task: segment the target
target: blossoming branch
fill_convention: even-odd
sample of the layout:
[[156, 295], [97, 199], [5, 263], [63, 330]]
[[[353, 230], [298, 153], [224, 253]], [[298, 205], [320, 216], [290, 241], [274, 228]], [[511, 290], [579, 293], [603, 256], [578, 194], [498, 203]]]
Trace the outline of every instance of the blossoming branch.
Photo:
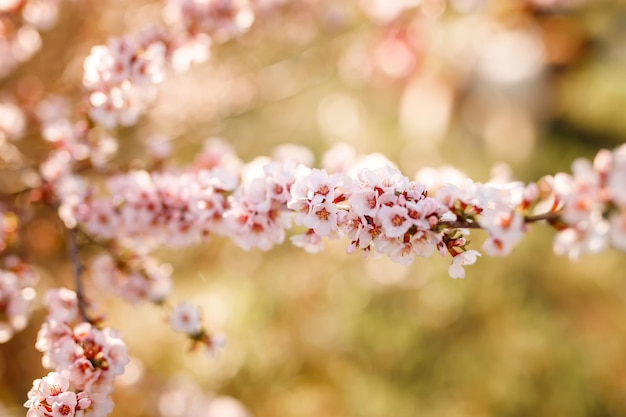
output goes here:
[[[149, 144], [149, 167], [109, 170], [107, 164], [122, 146], [113, 133], [116, 128], [136, 125], [158, 95], [159, 87], [167, 78], [209, 58], [212, 45], [238, 38], [250, 29], [257, 18], [290, 7], [316, 9], [318, 1], [294, 2], [275, 0], [165, 0], [162, 23], [135, 33], [111, 38], [105, 44], [92, 47], [83, 64], [83, 100], [76, 106], [61, 97], [46, 97], [26, 106], [9, 96], [0, 97], [0, 144], [19, 160], [20, 150], [10, 144], [19, 141], [27, 129], [38, 131], [50, 149], [42, 159], [30, 158], [32, 174], [20, 190], [0, 196], [0, 344], [26, 327], [38, 277], [23, 251], [21, 230], [29, 223], [23, 209], [38, 206], [54, 211], [68, 232], [67, 246], [74, 269], [75, 291], [59, 288], [48, 291], [44, 299], [49, 312], [39, 332], [35, 347], [43, 354], [42, 365], [51, 372], [34, 381], [25, 403], [28, 417], [106, 417], [113, 409], [111, 395], [115, 378], [123, 374], [130, 360], [126, 345], [118, 333], [105, 326], [82, 286], [84, 277], [133, 304], [146, 301], [165, 307], [172, 330], [185, 334], [195, 347], [203, 346], [212, 352], [224, 346], [225, 336], [204, 326], [201, 308], [187, 301], [171, 303], [173, 269], [150, 255], [153, 249], [164, 246], [185, 248], [216, 237], [230, 239], [243, 250], [269, 250], [289, 239], [292, 244], [310, 253], [322, 252], [326, 240], [344, 240], [347, 254], [382, 255], [405, 265], [436, 253], [446, 258], [451, 278], [465, 278], [465, 266], [474, 264], [480, 255], [508, 255], [534, 224], [542, 222], [556, 229], [554, 253], [575, 258], [586, 252], [596, 253], [611, 247], [626, 252], [626, 145], [598, 152], [594, 160], [577, 159], [570, 173], [554, 173], [529, 184], [499, 177], [481, 184], [461, 173], [425, 168], [409, 178], [393, 162], [379, 155], [356, 156], [356, 151], [346, 145], [336, 145], [325, 154], [319, 167], [314, 167], [312, 151], [298, 146], [282, 146], [273, 157], [259, 157], [244, 163], [227, 141], [211, 138], [191, 163], [180, 167], [168, 162], [171, 150], [161, 142]], [[0, 77], [7, 77], [42, 46], [39, 32], [55, 24], [59, 0], [9, 0], [0, 3]], [[387, 7], [383, 2], [362, 2], [362, 12], [375, 24], [389, 27], [375, 59], [389, 77], [402, 79], [418, 61], [400, 17], [415, 8], [415, 2], [399, 2]], [[482, 246], [469, 241], [476, 228], [487, 232]], [[84, 257], [87, 247], [99, 249], [94, 256]]]

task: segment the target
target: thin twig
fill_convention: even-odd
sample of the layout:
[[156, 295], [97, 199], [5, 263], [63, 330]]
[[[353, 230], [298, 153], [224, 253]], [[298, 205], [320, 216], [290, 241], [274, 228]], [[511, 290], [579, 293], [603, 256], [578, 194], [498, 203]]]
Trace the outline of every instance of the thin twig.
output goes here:
[[467, 222], [463, 221], [451, 221], [449, 222], [441, 222], [440, 224], [452, 229], [482, 229], [482, 227], [477, 223], [472, 222], [472, 223]]
[[[528, 224], [543, 221], [554, 221], [559, 219], [561, 212], [548, 212], [550, 213], [538, 214], [540, 215], [526, 216], [524, 218], [524, 223]], [[457, 229], [482, 229], [481, 225], [475, 222], [457, 221], [451, 222], [443, 222], [440, 223], [450, 228]]]
[[533, 216], [526, 216], [525, 219], [525, 223], [530, 223], [542, 221], [555, 221], [559, 219], [561, 215], [561, 211], [556, 211], [558, 212], [550, 212]]
[[85, 322], [94, 323], [89, 317], [87, 313], [86, 303], [82, 279], [82, 274], [84, 269], [80, 261], [78, 253], [77, 236], [77, 228], [68, 229], [68, 250], [70, 258], [74, 268], [75, 287], [77, 296], [79, 313]]

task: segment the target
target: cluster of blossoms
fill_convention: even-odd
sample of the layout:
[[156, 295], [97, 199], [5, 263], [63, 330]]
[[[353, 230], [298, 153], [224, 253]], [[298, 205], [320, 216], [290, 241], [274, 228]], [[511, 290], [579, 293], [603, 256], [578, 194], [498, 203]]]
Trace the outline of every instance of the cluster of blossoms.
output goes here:
[[215, 141], [215, 148], [224, 151], [222, 162], [210, 155], [214, 152], [210, 146], [198, 159], [197, 163], [187, 170], [181, 171], [176, 170], [156, 172], [136, 171], [111, 177], [106, 183], [110, 198], [98, 199], [90, 192], [83, 189], [72, 196], [76, 198], [84, 197], [83, 201], [76, 202], [71, 205], [75, 218], [82, 224], [88, 232], [106, 239], [126, 240], [146, 244], [168, 242], [173, 246], [187, 246], [214, 233], [220, 233], [223, 223], [223, 218], [227, 205], [227, 193], [233, 191], [237, 184], [237, 177], [228, 164], [228, 148]]
[[86, 231], [101, 238], [137, 242], [150, 246], [166, 243], [172, 246], [188, 246], [215, 234], [230, 236], [238, 245], [247, 250], [256, 247], [267, 250], [285, 239], [285, 230], [291, 225], [291, 216], [286, 204], [291, 197], [289, 190], [294, 180], [296, 164], [288, 161], [281, 163], [264, 158], [260, 158], [242, 167], [230, 148], [222, 142], [211, 141], [195, 163], [185, 170], [166, 170], [158, 172], [134, 171], [112, 177], [106, 182], [109, 198], [98, 198], [92, 191], [80, 186], [76, 193], [66, 196], [65, 206], [71, 208], [75, 220], [83, 226]]
[[96, 135], [89, 128], [89, 123], [83, 118], [73, 121], [71, 117], [72, 113], [69, 103], [61, 97], [52, 97], [38, 103], [35, 110], [37, 121], [40, 127], [41, 135], [54, 149], [49, 156], [41, 165], [40, 170], [43, 178], [47, 181], [54, 182], [71, 173], [74, 163], [78, 161], [90, 161], [92, 167], [101, 168], [117, 150], [117, 140], [105, 134]]
[[437, 190], [437, 199], [442, 202], [454, 216], [454, 223], [464, 225], [469, 228], [481, 228], [489, 232], [489, 237], [482, 246], [483, 250], [491, 256], [508, 255], [527, 230], [526, 219], [538, 201], [539, 194], [537, 186], [534, 182], [527, 185], [520, 182], [505, 182], [491, 181], [487, 183], [476, 183], [466, 178], [461, 185], [447, 184]]
[[103, 417], [109, 414], [113, 407], [110, 395], [115, 377], [121, 375], [129, 361], [125, 344], [110, 328], [100, 329], [83, 319], [79, 310], [79, 301], [75, 292], [65, 289], [53, 289], [46, 294], [45, 300], [49, 313], [37, 336], [36, 348], [43, 353], [42, 363], [45, 368], [53, 370], [48, 376], [34, 381], [32, 389], [28, 392], [28, 399], [24, 405], [29, 409], [27, 417], [70, 417], [74, 416], [89, 417]]
[[305, 226], [309, 230], [304, 234], [296, 235], [291, 238], [292, 243], [297, 246], [302, 247], [310, 253], [316, 253], [323, 248], [322, 237], [335, 238], [339, 237], [337, 224], [338, 204], [345, 199], [345, 195], [338, 189], [347, 178], [343, 178], [340, 174], [329, 175], [323, 170], [300, 167], [297, 173], [296, 179], [290, 188], [290, 197], [286, 207], [295, 212], [294, 221], [296, 225]]
[[[94, 47], [84, 62], [84, 82], [89, 116], [72, 123], [67, 105], [51, 99], [36, 108], [42, 136], [53, 148], [48, 159], [39, 167], [43, 184], [36, 191], [48, 198], [68, 228], [78, 227], [89, 236], [105, 240], [108, 252], [95, 255], [89, 266], [90, 278], [133, 304], [145, 300], [161, 304], [170, 290], [171, 268], [146, 255], [156, 245], [189, 246], [214, 235], [227, 237], [244, 250], [268, 250], [284, 241], [293, 225], [303, 229], [290, 237], [293, 244], [313, 253], [323, 250], [324, 239], [347, 238], [347, 253], [380, 254], [402, 264], [437, 253], [452, 257], [448, 273], [454, 278], [465, 277], [464, 266], [474, 264], [481, 252], [469, 248], [469, 232], [478, 227], [489, 234], [481, 250], [490, 255], [508, 255], [533, 222], [545, 220], [558, 229], [554, 251], [574, 257], [585, 251], [597, 252], [610, 245], [626, 251], [626, 144], [614, 152], [600, 151], [594, 163], [582, 160], [573, 163], [573, 175], [559, 173], [533, 184], [493, 180], [482, 185], [465, 178], [455, 184], [446, 182], [430, 188], [423, 180], [410, 180], [385, 159], [379, 166], [350, 164], [317, 170], [294, 155], [279, 161], [262, 157], [244, 165], [224, 143], [212, 142], [190, 166], [181, 169], [133, 170], [106, 178], [104, 190], [77, 174], [79, 161], [89, 160], [91, 167], [100, 167], [117, 148], [117, 142], [93, 128], [95, 123], [109, 129], [135, 124], [157, 93], [156, 86], [165, 80], [168, 69], [184, 70], [193, 62], [207, 60], [212, 42], [223, 42], [246, 33], [254, 22], [256, 11], [269, 8], [282, 0], [167, 0], [163, 15], [168, 27], [149, 29], [132, 36], [123, 36]], [[50, 312], [38, 335], [36, 348], [43, 353], [43, 365], [52, 372], [34, 382], [25, 405], [29, 417], [104, 417], [112, 411], [111, 391], [115, 377], [121, 375], [129, 360], [124, 342], [110, 329], [101, 329], [87, 319], [76, 293], [59, 288], [45, 295]], [[0, 78], [9, 74], [18, 63], [29, 58], [40, 45], [39, 30], [54, 24], [58, 0], [0, 0]], [[25, 326], [35, 278], [34, 272], [16, 257], [3, 254], [15, 231], [13, 217], [0, 212], [0, 249], [5, 266], [0, 271], [0, 344]], [[422, 47], [405, 29], [385, 32], [369, 63], [388, 77], [407, 80], [414, 76]], [[224, 338], [203, 328], [200, 309], [184, 301], [174, 307], [168, 319], [172, 328], [211, 350], [223, 346]], [[415, 1], [376, 1], [359, 2], [368, 17], [384, 26], [417, 9]], [[12, 101], [0, 101], [0, 143], [21, 137], [26, 125], [25, 115]]]
[[[0, 343], [6, 342], [13, 336], [14, 332], [24, 329], [27, 325], [30, 312], [30, 306], [36, 295], [33, 287], [37, 279], [36, 275], [31, 267], [19, 260], [18, 256], [10, 255], [5, 257], [3, 261], [4, 265], [0, 270]], [[0, 242], [2, 242], [2, 230], [0, 230]], [[2, 219], [2, 214], [0, 214], [0, 222]]]
[[5, 141], [10, 140], [14, 141], [20, 139], [26, 127], [26, 118], [23, 111], [13, 100], [6, 97], [0, 98], [0, 145], [4, 144]]
[[5, 0], [0, 3], [0, 57], [0, 78], [6, 77], [21, 63], [29, 60], [42, 44], [40, 32], [50, 29], [56, 23], [59, 5], [62, 0]]
[[276, 244], [282, 243], [285, 237], [285, 230], [291, 227], [291, 216], [286, 206], [290, 196], [290, 187], [294, 180], [295, 162], [280, 162], [272, 161], [267, 158], [258, 158], [243, 168], [241, 184], [228, 199], [229, 207], [224, 214], [225, 228], [223, 232], [227, 236], [231, 237], [236, 244], [245, 250], [257, 247], [263, 250], [269, 250]]
[[165, 17], [174, 28], [191, 36], [207, 35], [218, 41], [224, 41], [242, 34], [248, 31], [254, 21], [254, 13], [252, 7], [247, 0], [168, 0], [165, 9]]
[[[595, 176], [592, 184], [589, 176], [581, 177], [580, 169], [585, 163], [576, 161], [573, 176], [562, 174], [542, 179], [539, 183], [504, 182], [495, 180], [482, 184], [466, 178], [456, 184], [443, 184], [437, 189], [428, 190], [421, 181], [412, 181], [383, 160], [378, 168], [347, 167], [344, 171], [331, 174], [322, 169], [312, 169], [292, 159], [280, 162], [266, 158], [258, 158], [248, 164], [219, 165], [220, 155], [227, 161], [237, 161], [229, 149], [221, 145], [208, 152], [188, 169], [157, 172], [135, 171], [115, 177], [108, 182], [110, 197], [99, 197], [92, 190], [85, 193], [86, 198], [74, 205], [76, 219], [89, 233], [106, 239], [117, 238], [185, 247], [213, 234], [229, 237], [245, 251], [255, 247], [266, 251], [283, 242], [292, 223], [307, 228], [304, 233], [292, 236], [292, 242], [310, 252], [317, 252], [323, 248], [323, 238], [335, 239], [345, 236], [349, 239], [348, 254], [358, 250], [383, 254], [400, 263], [410, 264], [416, 256], [429, 256], [436, 252], [453, 257], [449, 272], [452, 277], [464, 277], [463, 266], [473, 264], [480, 253], [467, 247], [470, 229], [480, 228], [489, 232], [481, 250], [490, 255], [507, 255], [524, 235], [530, 223], [546, 219], [562, 230], [556, 238], [557, 253], [563, 252], [564, 236], [574, 233], [579, 236], [599, 228], [589, 220], [597, 218], [608, 234], [608, 221], [604, 216], [609, 208], [614, 208], [610, 221], [614, 223], [613, 246], [623, 248], [623, 217], [624, 147], [612, 152], [601, 152], [598, 158], [607, 160], [602, 169], [584, 171]], [[570, 242], [567, 251], [577, 250], [577, 239]], [[597, 246], [586, 246], [587, 250], [598, 250]], [[546, 190], [546, 184], [552, 184], [552, 190]]]
[[377, 251], [388, 255], [393, 260], [404, 263], [410, 263], [415, 255], [422, 256], [430, 256], [435, 248], [444, 249], [443, 234], [436, 231], [436, 227], [446, 213], [445, 207], [429, 196], [423, 184], [415, 181], [410, 181], [397, 170], [387, 166], [382, 168], [361, 170], [358, 174], [358, 184], [352, 188], [350, 199], [350, 209], [343, 218], [342, 226], [345, 232], [352, 240], [348, 252], [358, 249], [369, 250], [371, 244]]
[[561, 224], [556, 225], [560, 230], [554, 242], [554, 249], [557, 254], [567, 254], [574, 259], [584, 252], [598, 253], [610, 245], [620, 250], [626, 251], [626, 144], [613, 151], [603, 150], [599, 152], [593, 162], [583, 159], [576, 160], [572, 165], [572, 174], [559, 173], [546, 179], [547, 186], [553, 193], [554, 205], [561, 213]]
[[109, 253], [100, 253], [92, 260], [89, 266], [90, 278], [100, 287], [117, 295], [130, 303], [135, 304], [143, 300], [158, 304], [162, 302], [171, 291], [171, 279], [172, 267], [168, 264], [160, 264], [153, 258], [146, 255], [136, 254], [129, 254], [127, 250], [115, 258]]
[[89, 56], [85, 59], [84, 66], [83, 84], [88, 91], [89, 109], [89, 115], [96, 122], [108, 128], [112, 128], [119, 124], [127, 126], [135, 124], [138, 118], [145, 110], [147, 106], [154, 98], [156, 94], [156, 85], [165, 79], [167, 49], [165, 35], [158, 29], [143, 31], [135, 37], [127, 36], [110, 39], [106, 46], [102, 45], [94, 46]]
[[163, 81], [169, 68], [181, 71], [186, 70], [192, 62], [201, 62], [207, 59], [212, 41], [225, 41], [248, 31], [254, 20], [254, 12], [247, 0], [169, 0], [164, 9], [164, 17], [168, 26], [159, 28], [155, 27], [141, 32], [134, 36], [125, 36], [110, 39], [107, 44], [94, 46], [84, 62], [83, 84], [87, 91], [89, 107], [89, 115], [92, 120], [105, 127], [112, 128], [120, 124], [125, 126], [134, 125], [139, 117], [156, 96], [156, 86]]
[[85, 391], [77, 393], [70, 390], [70, 382], [66, 372], [50, 372], [48, 375], [40, 379], [36, 379], [33, 383], [33, 387], [28, 394], [29, 399], [24, 405], [30, 408], [26, 417], [46, 417], [69, 416], [84, 416], [84, 410], [91, 406], [91, 399]]
[[9, 252], [19, 246], [18, 230], [20, 226], [18, 216], [13, 212], [0, 210], [0, 260], [1, 264], [0, 269], [0, 344], [10, 340], [15, 332], [20, 331], [26, 327], [30, 313], [30, 308], [36, 294], [33, 287], [37, 281], [37, 275], [31, 266], [23, 261], [16, 255]]

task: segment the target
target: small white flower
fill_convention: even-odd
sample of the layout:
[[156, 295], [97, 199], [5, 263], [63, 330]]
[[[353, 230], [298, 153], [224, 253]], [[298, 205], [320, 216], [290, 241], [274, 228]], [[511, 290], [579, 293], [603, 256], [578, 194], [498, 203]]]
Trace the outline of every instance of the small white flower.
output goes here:
[[498, 209], [494, 210], [484, 210], [479, 220], [479, 224], [488, 231], [490, 236], [483, 245], [482, 249], [491, 256], [504, 255], [508, 255], [523, 236], [526, 228], [524, 218], [521, 214], [509, 209]]
[[385, 235], [391, 238], [395, 238], [403, 236], [408, 230], [413, 223], [409, 221], [408, 210], [404, 207], [395, 205], [393, 206], [385, 206], [381, 207], [377, 215], [383, 227]]
[[289, 238], [294, 246], [303, 248], [306, 252], [311, 253], [317, 253], [323, 250], [324, 246], [323, 241], [321, 236], [317, 234], [311, 229], [306, 233], [296, 235]]
[[478, 251], [474, 250], [469, 250], [459, 254], [454, 257], [451, 265], [448, 270], [449, 275], [453, 278], [464, 278], [465, 276], [464, 266], [475, 264], [477, 257], [481, 255]]
[[176, 306], [170, 317], [170, 324], [175, 331], [183, 332], [191, 335], [199, 333], [201, 329], [200, 320], [200, 312], [198, 308], [187, 301], [183, 301]]
[[76, 393], [69, 391], [60, 394], [56, 397], [52, 404], [52, 417], [70, 417], [74, 415], [76, 408], [77, 402]]

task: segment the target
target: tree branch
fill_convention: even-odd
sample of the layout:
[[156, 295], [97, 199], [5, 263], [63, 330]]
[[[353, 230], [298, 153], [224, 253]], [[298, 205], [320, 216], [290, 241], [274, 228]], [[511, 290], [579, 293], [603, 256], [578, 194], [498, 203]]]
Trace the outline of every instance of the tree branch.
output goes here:
[[[557, 221], [560, 217], [561, 212], [550, 212], [531, 216], [525, 216], [524, 221], [526, 224], [539, 222], [542, 221]], [[451, 222], [442, 222], [442, 224], [450, 228], [457, 229], [482, 229], [479, 223], [462, 221], [455, 221]]]
[[83, 266], [80, 262], [78, 253], [77, 236], [77, 228], [73, 228], [68, 230], [68, 248], [69, 256], [74, 268], [75, 288], [77, 296], [79, 313], [84, 321], [91, 323], [94, 323], [87, 313], [86, 302], [82, 280]]

